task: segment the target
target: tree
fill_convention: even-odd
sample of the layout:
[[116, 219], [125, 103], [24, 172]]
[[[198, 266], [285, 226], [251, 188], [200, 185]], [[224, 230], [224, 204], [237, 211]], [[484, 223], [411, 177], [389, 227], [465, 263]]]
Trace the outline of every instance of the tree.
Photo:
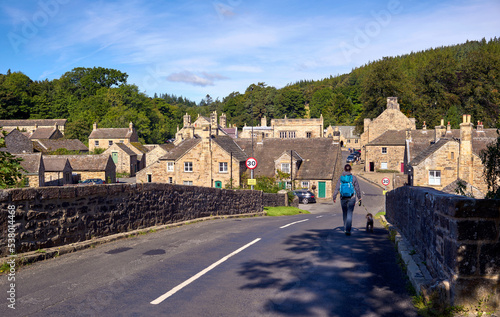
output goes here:
[[488, 198], [500, 199], [500, 129], [497, 129], [498, 136], [496, 142], [488, 145], [487, 148], [480, 152], [480, 156], [483, 164], [485, 168], [484, 170], [484, 174], [488, 187], [488, 192], [486, 196]]
[[[19, 186], [20, 182], [23, 177], [22, 171], [26, 172], [26, 170], [22, 167], [20, 163], [23, 159], [14, 157], [13, 155], [7, 152], [0, 152], [0, 189], [11, 188]], [[0, 139], [0, 148], [6, 147], [5, 140], [6, 132], [2, 131], [3, 136]]]

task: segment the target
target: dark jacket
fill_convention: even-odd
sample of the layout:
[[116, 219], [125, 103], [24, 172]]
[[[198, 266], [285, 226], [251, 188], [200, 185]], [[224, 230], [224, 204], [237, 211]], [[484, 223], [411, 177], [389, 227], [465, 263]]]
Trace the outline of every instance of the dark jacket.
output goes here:
[[[359, 184], [356, 177], [353, 174], [352, 178], [352, 181], [354, 186], [355, 192], [358, 199], [358, 200], [361, 199], [361, 193], [360, 189]], [[336, 200], [336, 197], [339, 192], [340, 188], [340, 178], [339, 176], [333, 195], [333, 200]], [[352, 175], [352, 174], [353, 173], [344, 171], [341, 176], [346, 175]]]

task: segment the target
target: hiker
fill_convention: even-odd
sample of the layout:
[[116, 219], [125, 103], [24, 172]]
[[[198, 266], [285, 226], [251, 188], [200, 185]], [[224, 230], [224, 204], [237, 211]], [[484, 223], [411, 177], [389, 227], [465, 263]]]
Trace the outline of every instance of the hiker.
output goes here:
[[361, 193], [357, 179], [355, 176], [350, 173], [352, 168], [350, 164], [346, 164], [343, 172], [336, 185], [333, 195], [333, 202], [336, 203], [336, 197], [340, 192], [341, 201], [341, 205], [343, 213], [344, 231], [346, 235], [351, 235], [351, 230], [353, 210], [356, 202], [356, 196], [361, 204]]

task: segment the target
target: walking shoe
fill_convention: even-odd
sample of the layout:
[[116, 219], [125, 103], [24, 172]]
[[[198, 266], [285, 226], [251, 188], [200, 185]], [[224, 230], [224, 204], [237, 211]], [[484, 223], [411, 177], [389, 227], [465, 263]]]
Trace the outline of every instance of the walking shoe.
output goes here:
[[349, 232], [345, 232], [345, 235], [350, 236], [352, 234]]

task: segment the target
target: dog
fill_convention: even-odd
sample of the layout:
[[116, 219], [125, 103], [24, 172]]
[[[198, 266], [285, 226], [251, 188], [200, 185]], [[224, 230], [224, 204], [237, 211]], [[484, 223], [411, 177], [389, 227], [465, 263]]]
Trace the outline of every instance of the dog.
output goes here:
[[373, 215], [370, 213], [369, 212], [366, 216], [367, 222], [366, 227], [366, 231], [369, 232], [373, 233], [373, 224], [374, 226], [373, 219]]

